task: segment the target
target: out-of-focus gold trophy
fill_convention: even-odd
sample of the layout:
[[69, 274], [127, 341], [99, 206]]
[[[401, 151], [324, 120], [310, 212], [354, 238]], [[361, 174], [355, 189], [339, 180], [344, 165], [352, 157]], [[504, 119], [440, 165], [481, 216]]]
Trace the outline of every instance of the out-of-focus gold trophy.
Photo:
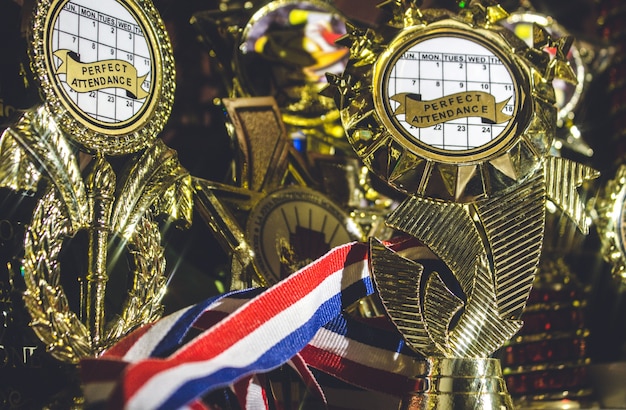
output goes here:
[[618, 167], [613, 178], [607, 181], [600, 191], [594, 205], [595, 209], [595, 220], [600, 239], [602, 256], [611, 266], [611, 271], [618, 285], [622, 287], [626, 284], [626, 171], [626, 165], [622, 165]]
[[364, 235], [360, 227], [353, 218], [330, 198], [315, 189], [314, 184], [286, 132], [275, 98], [266, 96], [223, 100], [224, 109], [228, 114], [228, 127], [236, 140], [235, 177], [232, 185], [194, 178], [194, 185], [198, 201], [198, 210], [224, 249], [232, 255], [231, 272], [231, 288], [238, 289], [253, 286], [271, 286], [327, 252], [334, 247], [355, 240], [362, 240]]
[[196, 179], [201, 214], [226, 250], [234, 256], [231, 271], [233, 288], [273, 284], [337, 245], [353, 240], [363, 240], [363, 231], [380, 227], [378, 214], [359, 208], [364, 195], [359, 184], [363, 167], [354, 156], [332, 155], [338, 152], [352, 152], [339, 120], [339, 113], [333, 101], [318, 94], [327, 83], [325, 72], [341, 73], [345, 67], [349, 49], [334, 42], [346, 32], [345, 19], [329, 2], [316, 0], [279, 0], [254, 2], [226, 2], [217, 7], [194, 14], [190, 22], [198, 31], [223, 82], [227, 97], [221, 100], [235, 152], [232, 180], [224, 184]]
[[293, 139], [312, 150], [333, 153], [336, 148], [349, 149], [339, 119], [339, 114], [332, 101], [320, 97], [318, 93], [326, 84], [325, 72], [340, 73], [345, 67], [348, 51], [346, 47], [336, 44], [335, 40], [346, 33], [345, 18], [329, 1], [315, 0], [277, 0], [271, 1], [226, 2], [212, 10], [197, 12], [190, 21], [209, 48], [215, 67], [223, 79], [228, 97], [235, 98], [258, 96], [273, 96], [276, 100], [288, 132]]
[[[2, 134], [0, 145], [0, 186], [35, 192], [36, 206], [24, 240], [24, 254], [21, 268], [26, 288], [24, 295], [25, 305], [32, 318], [30, 326], [50, 354], [61, 362], [76, 363], [85, 356], [96, 356], [132, 329], [159, 317], [162, 311], [161, 299], [166, 289], [167, 281], [159, 221], [164, 215], [185, 226], [191, 222], [192, 194], [190, 177], [179, 163], [175, 152], [156, 139], [171, 113], [175, 86], [172, 48], [161, 19], [150, 0], [45, 0], [36, 3], [30, 41], [30, 59], [44, 98], [43, 104], [26, 112]], [[60, 255], [70, 238], [85, 237], [84, 270], [74, 271], [60, 263]], [[71, 285], [78, 300], [69, 297], [65, 287]]]
[[[534, 47], [530, 47], [497, 22], [507, 17], [506, 11], [493, 2], [472, 1], [457, 14], [437, 9], [420, 9], [420, 2], [393, 0], [381, 4], [392, 15], [387, 31], [352, 27], [340, 43], [349, 46], [352, 54], [344, 74], [330, 76], [326, 95], [334, 97], [351, 145], [370, 170], [408, 197], [387, 218], [387, 224], [422, 240], [449, 268], [450, 272], [423, 274], [416, 264], [396, 254], [374, 239], [371, 243], [371, 269], [386, 312], [412, 349], [426, 357], [429, 371], [416, 377], [416, 390], [403, 399], [401, 409], [512, 408], [499, 361], [489, 357], [520, 329], [522, 313], [538, 266], [543, 237], [547, 198], [560, 207], [584, 231], [588, 230], [584, 207], [575, 190], [584, 181], [598, 176], [594, 170], [566, 159], [548, 156], [555, 131], [557, 110], [551, 80], [556, 77], [576, 81], [565, 57], [571, 38], [553, 39], [544, 28], [534, 26]], [[547, 46], [555, 49], [554, 59], [542, 49]]]

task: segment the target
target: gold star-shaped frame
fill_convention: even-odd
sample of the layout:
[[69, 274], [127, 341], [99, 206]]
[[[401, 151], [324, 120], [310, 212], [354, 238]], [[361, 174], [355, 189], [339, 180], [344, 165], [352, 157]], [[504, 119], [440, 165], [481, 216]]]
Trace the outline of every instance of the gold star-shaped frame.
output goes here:
[[[333, 89], [350, 144], [369, 169], [399, 191], [412, 195], [461, 202], [469, 202], [497, 195], [524, 181], [540, 167], [549, 150], [554, 135], [556, 113], [553, 87], [547, 86], [551, 73], [559, 74], [558, 67], [549, 68], [549, 59], [536, 57], [547, 54], [541, 50], [531, 49], [510, 31], [493, 23], [505, 17], [507, 13], [484, 14], [496, 6], [481, 7], [476, 6], [457, 15], [426, 9], [421, 11], [419, 22], [407, 22], [391, 40], [378, 36], [368, 36], [369, 41], [361, 41], [363, 36], [344, 41], [352, 45], [351, 52], [358, 43], [358, 53], [353, 53], [344, 74], [331, 79], [327, 96]], [[498, 71], [498, 79], [491, 78], [477, 83], [467, 71], [458, 83], [464, 88], [453, 91], [454, 75], [435, 71], [450, 59], [457, 58], [461, 67], [468, 65], [476, 50], [484, 54], [479, 58], [494, 77]], [[464, 135], [470, 142], [464, 147], [453, 147], [445, 142], [434, 144], [429, 139], [436, 128], [449, 128], [455, 125], [474, 129]], [[456, 98], [468, 100], [473, 92], [476, 99], [493, 100], [494, 112], [490, 118], [459, 120], [458, 110], [488, 109], [486, 104], [465, 104]], [[412, 64], [408, 59], [413, 58], [425, 62], [419, 53], [442, 59], [419, 70], [417, 63], [409, 69], [401, 68]], [[442, 115], [431, 116], [424, 122], [429, 108], [452, 116], [452, 121], [444, 120]], [[440, 95], [428, 94], [428, 87], [441, 87]], [[490, 132], [489, 140], [481, 141], [480, 131]], [[398, 3], [391, 2], [395, 9], [402, 9]], [[359, 30], [348, 31], [349, 38]], [[465, 45], [475, 51], [464, 51]], [[482, 9], [485, 18], [478, 18]], [[565, 52], [566, 40], [560, 49]], [[476, 63], [473, 68], [483, 68]], [[379, 55], [374, 61], [372, 54]]]

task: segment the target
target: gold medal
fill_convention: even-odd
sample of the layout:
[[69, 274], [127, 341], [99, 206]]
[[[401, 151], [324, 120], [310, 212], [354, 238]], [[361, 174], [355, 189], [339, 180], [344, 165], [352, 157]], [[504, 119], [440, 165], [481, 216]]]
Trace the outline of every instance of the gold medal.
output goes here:
[[48, 1], [38, 2], [32, 36], [32, 44], [36, 45], [31, 51], [35, 73], [40, 80], [46, 106], [62, 131], [85, 149], [112, 155], [126, 154], [138, 151], [152, 143], [165, 124], [171, 111], [174, 95], [174, 66], [171, 46], [162, 23], [153, 5], [147, 1], [125, 1], [109, 0], [94, 2], [83, 0]]

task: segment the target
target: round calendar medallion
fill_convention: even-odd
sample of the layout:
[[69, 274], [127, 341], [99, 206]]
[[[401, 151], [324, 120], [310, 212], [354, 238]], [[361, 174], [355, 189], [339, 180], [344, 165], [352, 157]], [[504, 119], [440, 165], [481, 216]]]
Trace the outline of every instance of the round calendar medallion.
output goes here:
[[520, 109], [519, 105], [521, 90], [516, 76], [511, 71], [511, 67], [501, 54], [467, 33], [450, 31], [418, 37], [413, 41], [399, 38], [399, 47], [391, 46], [395, 51], [381, 59], [374, 83], [380, 85], [373, 99], [385, 125], [398, 131], [405, 143], [413, 145], [423, 155], [432, 157], [445, 162], [457, 162], [461, 159], [472, 159], [486, 155], [499, 149], [502, 143], [507, 143], [514, 135], [510, 130]]
[[350, 143], [369, 169], [393, 187], [406, 194], [459, 202], [469, 202], [498, 195], [525, 180], [539, 168], [548, 152], [554, 134], [556, 114], [553, 88], [544, 80], [528, 57], [533, 55], [527, 45], [509, 30], [491, 25], [479, 26], [452, 15], [430, 14], [423, 9], [421, 22], [402, 28], [388, 42], [385, 37], [355, 31], [350, 63], [342, 75], [333, 77], [333, 86], [339, 90], [335, 96]]
[[71, 138], [89, 150], [100, 151], [114, 155], [134, 152], [148, 145], [162, 129], [169, 115], [173, 101], [174, 71], [171, 46], [161, 21], [153, 5], [147, 1], [103, 0], [96, 2], [85, 0], [42, 1], [38, 6], [33, 33], [32, 57], [45, 94], [47, 107], [58, 120], [61, 129]]

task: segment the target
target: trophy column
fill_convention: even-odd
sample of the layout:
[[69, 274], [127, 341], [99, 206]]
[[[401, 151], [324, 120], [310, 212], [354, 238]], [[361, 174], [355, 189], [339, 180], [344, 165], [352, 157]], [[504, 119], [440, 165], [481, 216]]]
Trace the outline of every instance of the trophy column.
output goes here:
[[417, 386], [423, 386], [422, 390], [417, 389], [414, 393], [403, 399], [400, 410], [450, 409], [483, 408], [514, 408], [503, 377], [499, 360], [490, 358], [484, 359], [468, 359], [428, 358], [430, 372], [426, 375], [416, 379]]

